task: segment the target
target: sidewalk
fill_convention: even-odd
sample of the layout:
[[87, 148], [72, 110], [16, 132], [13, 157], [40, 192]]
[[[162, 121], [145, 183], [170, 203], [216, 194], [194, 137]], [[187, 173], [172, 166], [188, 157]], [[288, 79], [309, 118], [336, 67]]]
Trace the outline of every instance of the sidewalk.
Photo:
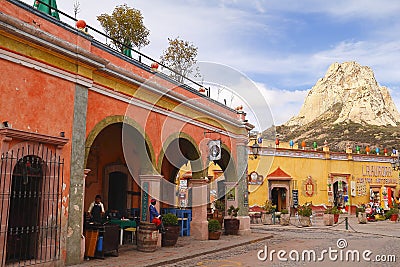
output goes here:
[[125, 245], [120, 248], [118, 257], [110, 256], [103, 259], [92, 259], [85, 261], [81, 264], [75, 266], [147, 266], [160, 266], [173, 263], [203, 255], [212, 253], [261, 241], [272, 237], [271, 235], [257, 232], [239, 236], [230, 235], [228, 236], [223, 234], [219, 240], [204, 240], [206, 241], [195, 240], [190, 236], [179, 237], [177, 244], [173, 247], [163, 247], [159, 248], [154, 252], [149, 253], [137, 251], [135, 245]]

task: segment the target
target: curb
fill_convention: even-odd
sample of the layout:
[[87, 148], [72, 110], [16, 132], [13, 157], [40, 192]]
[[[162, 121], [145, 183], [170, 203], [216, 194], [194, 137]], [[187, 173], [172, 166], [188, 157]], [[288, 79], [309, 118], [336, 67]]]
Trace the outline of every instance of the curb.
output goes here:
[[219, 252], [237, 247], [239, 247], [255, 243], [272, 238], [273, 236], [274, 235], [269, 235], [267, 236], [255, 239], [240, 243], [216, 249], [204, 251], [195, 254], [184, 256], [177, 258], [167, 260], [158, 262], [150, 265], [145, 265], [149, 267], [154, 267], [162, 265], [171, 264], [181, 261], [182, 261], [194, 258], [201, 256], [207, 255]]

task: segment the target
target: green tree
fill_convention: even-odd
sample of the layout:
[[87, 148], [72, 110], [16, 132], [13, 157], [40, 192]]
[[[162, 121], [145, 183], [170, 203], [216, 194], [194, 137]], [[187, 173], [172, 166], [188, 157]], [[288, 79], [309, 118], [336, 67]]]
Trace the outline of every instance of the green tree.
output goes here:
[[124, 53], [124, 48], [123, 44], [136, 47], [140, 50], [140, 48], [145, 46], [149, 44], [148, 36], [150, 32], [143, 24], [143, 17], [140, 11], [136, 9], [129, 7], [125, 4], [116, 7], [111, 15], [107, 14], [102, 14], [99, 16], [97, 18], [107, 35], [118, 42], [111, 41], [115, 47], [115, 48]]
[[197, 71], [195, 76], [200, 75], [198, 68], [194, 68], [197, 62], [196, 58], [198, 52], [198, 48], [190, 42], [179, 39], [179, 36], [174, 39], [168, 38], [169, 46], [163, 53], [163, 54], [160, 58], [162, 64], [166, 66], [175, 71], [170, 74], [171, 77], [179, 82], [183, 82], [183, 78], [190, 74], [194, 71]]

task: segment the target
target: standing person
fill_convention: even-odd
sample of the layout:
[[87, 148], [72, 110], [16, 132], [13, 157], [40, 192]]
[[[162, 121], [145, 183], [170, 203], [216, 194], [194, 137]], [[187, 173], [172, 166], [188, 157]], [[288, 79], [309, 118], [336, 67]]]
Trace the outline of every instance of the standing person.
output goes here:
[[150, 222], [155, 224], [160, 233], [165, 233], [165, 229], [161, 219], [161, 215], [158, 212], [155, 206], [156, 205], [156, 201], [155, 199], [151, 199], [151, 204], [149, 207], [150, 218]]
[[90, 215], [91, 218], [94, 222], [101, 223], [102, 216], [104, 215], [105, 211], [103, 203], [101, 201], [101, 196], [96, 194], [95, 199], [90, 205], [88, 211]]

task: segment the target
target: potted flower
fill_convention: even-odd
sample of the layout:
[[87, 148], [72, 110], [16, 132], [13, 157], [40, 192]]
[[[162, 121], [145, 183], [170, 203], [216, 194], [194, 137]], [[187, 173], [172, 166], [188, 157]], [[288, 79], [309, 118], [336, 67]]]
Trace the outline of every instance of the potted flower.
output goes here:
[[397, 205], [395, 205], [390, 209], [391, 213], [390, 220], [396, 222], [398, 219], [399, 214], [399, 210]]
[[177, 242], [179, 235], [179, 231], [180, 229], [178, 224], [178, 220], [177, 216], [171, 213], [170, 213], [163, 215], [162, 219], [165, 229], [165, 233], [162, 234], [162, 246], [174, 246]]
[[356, 217], [358, 217], [361, 212], [365, 212], [365, 208], [362, 206], [357, 206], [356, 209]]
[[361, 224], [366, 224], [367, 220], [365, 211], [365, 207], [361, 206], [362, 207], [357, 207], [356, 209], [356, 213], [358, 218], [358, 222]]
[[218, 220], [214, 219], [210, 219], [208, 223], [209, 240], [217, 240], [220, 238], [221, 232], [221, 225]]
[[329, 183], [327, 184], [328, 188], [328, 191], [332, 191], [331, 185], [332, 187], [331, 183]]
[[283, 209], [281, 210], [280, 219], [280, 224], [285, 226], [290, 224], [290, 218], [289, 211], [287, 209]]
[[261, 220], [263, 224], [272, 224], [272, 214], [274, 211], [274, 206], [273, 206], [271, 201], [267, 199], [263, 207], [264, 212], [262, 212], [262, 215]]
[[215, 210], [213, 216], [213, 218], [219, 221], [220, 225], [222, 225], [224, 218], [225, 207], [225, 203], [223, 200], [217, 199], [214, 204], [215, 206]]
[[334, 206], [332, 209], [332, 213], [334, 216], [334, 222], [335, 224], [338, 223], [339, 216], [340, 214], [340, 210], [336, 207], [338, 206]]
[[298, 214], [300, 217], [300, 224], [304, 227], [311, 226], [311, 218], [310, 218], [312, 214], [312, 210], [310, 206], [311, 205], [301, 205], [303, 206], [299, 206], [298, 210]]
[[239, 209], [238, 206], [236, 209], [232, 204], [227, 211], [227, 212], [230, 217], [231, 218], [225, 218], [224, 220], [224, 224], [225, 234], [230, 235], [237, 235], [239, 230], [240, 222], [236, 217], [237, 217]]
[[324, 225], [328, 226], [332, 226], [334, 223], [334, 214], [332, 212], [332, 208], [329, 208], [325, 210], [323, 217]]

